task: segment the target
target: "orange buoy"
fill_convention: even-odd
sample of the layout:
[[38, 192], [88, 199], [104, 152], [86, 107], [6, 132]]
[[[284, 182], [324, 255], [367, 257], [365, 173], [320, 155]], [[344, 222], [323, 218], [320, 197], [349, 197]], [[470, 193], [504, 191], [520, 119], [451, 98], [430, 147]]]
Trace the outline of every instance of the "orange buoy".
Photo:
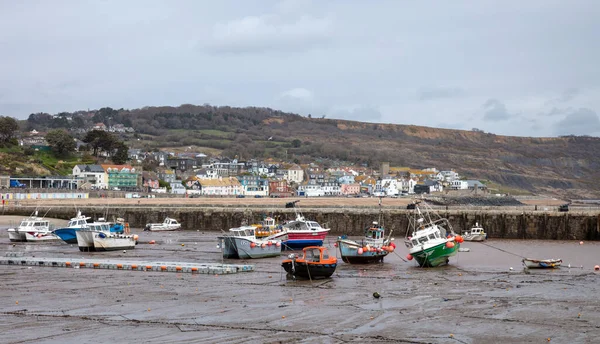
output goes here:
[[268, 246], [271, 246], [273, 244], [271, 243], [273, 242], [269, 241], [267, 242]]
[[412, 260], [413, 258], [414, 257], [410, 254], [407, 254], [406, 259], [408, 260]]
[[395, 250], [395, 246], [390, 246], [389, 245], [388, 250], [390, 253], [394, 251]]
[[334, 247], [337, 247], [338, 246], [337, 241], [335, 244], [334, 242]]
[[583, 245], [584, 243], [585, 242], [581, 241], [580, 240], [579, 245]]
[[251, 248], [255, 248], [256, 246], [257, 245], [253, 242], [251, 242], [250, 245]]
[[138, 241], [139, 236], [136, 234], [134, 236], [133, 234], [133, 239], [136, 241]]
[[266, 247], [266, 244], [264, 243], [262, 243], [261, 247], [264, 248]]
[[447, 247], [445, 248], [453, 248], [455, 246], [454, 242], [450, 241], [448, 241], [445, 246]]
[[389, 243], [391, 244], [389, 245], [395, 249], [396, 248], [396, 244], [392, 242], [393, 243]]
[[594, 268], [595, 271], [599, 271], [600, 269], [600, 265], [595, 265]]
[[465, 242], [464, 241], [464, 240], [462, 236], [461, 235], [457, 235], [456, 237], [456, 241], [459, 243]]
[[280, 242], [276, 242], [276, 247], [280, 247], [281, 245], [281, 243]]
[[364, 251], [363, 248], [359, 248], [358, 250], [358, 254], [361, 255], [362, 255]]
[[150, 242], [149, 240], [149, 244], [155, 244], [155, 240], [151, 240]]

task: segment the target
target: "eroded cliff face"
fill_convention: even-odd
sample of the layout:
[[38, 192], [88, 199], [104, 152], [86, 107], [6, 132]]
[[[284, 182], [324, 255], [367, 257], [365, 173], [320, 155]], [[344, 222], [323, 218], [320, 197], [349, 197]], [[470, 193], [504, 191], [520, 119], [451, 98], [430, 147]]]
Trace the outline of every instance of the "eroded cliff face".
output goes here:
[[367, 123], [347, 121], [337, 121], [337, 128], [344, 135], [331, 135], [328, 139], [340, 146], [354, 147], [359, 151], [371, 150], [378, 160], [389, 161], [393, 165], [417, 168], [434, 167], [441, 169], [454, 169], [464, 176], [475, 179], [490, 181], [508, 189], [523, 190], [539, 194], [552, 194], [566, 198], [600, 198], [600, 192], [600, 152], [600, 138], [588, 137], [570, 137], [542, 138], [502, 136], [476, 131], [452, 130], [415, 126]]

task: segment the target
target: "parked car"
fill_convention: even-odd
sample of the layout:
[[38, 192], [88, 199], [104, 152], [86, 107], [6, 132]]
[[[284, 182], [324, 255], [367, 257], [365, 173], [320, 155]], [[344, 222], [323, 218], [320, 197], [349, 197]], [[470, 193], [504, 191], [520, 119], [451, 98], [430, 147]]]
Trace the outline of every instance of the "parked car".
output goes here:
[[141, 197], [138, 193], [134, 193], [132, 196], [132, 198], [141, 198]]

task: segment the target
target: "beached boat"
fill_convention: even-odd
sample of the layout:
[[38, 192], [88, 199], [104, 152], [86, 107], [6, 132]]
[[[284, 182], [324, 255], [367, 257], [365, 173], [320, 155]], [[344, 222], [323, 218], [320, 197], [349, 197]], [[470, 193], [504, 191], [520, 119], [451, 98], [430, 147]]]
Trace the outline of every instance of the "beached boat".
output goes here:
[[222, 250], [223, 256], [225, 258], [237, 258], [241, 259], [260, 258], [273, 257], [281, 255], [282, 246], [281, 241], [276, 239], [272, 239], [268, 240], [264, 239], [258, 239], [255, 234], [257, 230], [254, 226], [242, 226], [235, 228], [231, 228], [228, 235], [218, 237], [219, 241], [219, 245]]
[[76, 216], [70, 220], [66, 227], [54, 230], [53, 233], [59, 237], [65, 242], [71, 244], [77, 244], [77, 237], [76, 232], [82, 229], [87, 228], [88, 222], [91, 222], [91, 217], [83, 216], [79, 210]]
[[486, 240], [487, 239], [487, 235], [482, 227], [476, 222], [476, 223], [470, 230], [463, 233], [462, 236], [465, 241], [477, 241], [477, 242]]
[[413, 257], [421, 267], [434, 267], [449, 263], [449, 258], [457, 253], [463, 240], [461, 236], [455, 234], [448, 220], [436, 213], [424, 202], [415, 202], [415, 207], [413, 211], [413, 215], [409, 217], [409, 225], [407, 231], [405, 244], [409, 251], [408, 259], [412, 261]]
[[32, 215], [26, 218], [22, 219], [18, 227], [10, 228], [7, 230], [10, 241], [17, 242], [27, 241], [27, 233], [30, 233], [29, 237], [34, 241], [33, 238], [39, 234], [40, 234], [40, 237], [52, 232], [54, 228], [54, 224], [50, 224], [49, 220], [43, 218], [38, 216], [38, 212], [36, 211]]
[[149, 223], [145, 225], [144, 231], [172, 231], [177, 230], [181, 228], [181, 224], [175, 219], [167, 217], [166, 217], [163, 223]]
[[282, 262], [282, 266], [288, 274], [294, 277], [299, 277], [309, 279], [329, 278], [334, 273], [337, 266], [337, 258], [330, 256], [327, 248], [320, 246], [310, 246], [304, 248], [302, 256], [300, 257], [296, 254], [290, 254], [287, 259]]
[[76, 231], [77, 243], [80, 251], [102, 251], [126, 249], [130, 249], [135, 248], [136, 242], [136, 236], [134, 235], [123, 234], [125, 225], [124, 224], [124, 220], [119, 218], [115, 223], [106, 222], [102, 217], [96, 222], [88, 223], [86, 227]]
[[342, 260], [347, 263], [363, 263], [382, 262], [385, 256], [394, 250], [395, 246], [388, 236], [387, 240], [384, 236], [384, 227], [377, 222], [373, 222], [373, 224], [365, 229], [364, 237], [359, 241], [351, 240], [344, 236], [338, 237], [336, 243], [340, 252]]
[[539, 260], [527, 258], [523, 258], [522, 261], [525, 267], [530, 268], [556, 268], [560, 267], [562, 263], [562, 259], [545, 259]]
[[273, 235], [282, 231], [281, 225], [278, 225], [273, 217], [266, 217], [261, 221], [251, 225], [256, 228], [255, 234], [256, 238], [260, 238], [267, 237]]
[[56, 241], [60, 240], [60, 238], [50, 231], [48, 232], [26, 232], [25, 234], [27, 243], [28, 242], [32, 242], [49, 241]]
[[121, 234], [109, 232], [96, 232], [93, 237], [94, 247], [94, 251], [108, 251], [119, 250], [134, 249], [136, 244], [137, 244], [136, 235], [131, 235]]
[[330, 229], [321, 227], [319, 223], [315, 221], [307, 220], [300, 212], [295, 205], [298, 201], [286, 203], [286, 208], [294, 208], [296, 216], [294, 220], [289, 221], [282, 225], [281, 232], [271, 235], [265, 239], [282, 239], [282, 244], [284, 249], [301, 249], [308, 246], [321, 246]]

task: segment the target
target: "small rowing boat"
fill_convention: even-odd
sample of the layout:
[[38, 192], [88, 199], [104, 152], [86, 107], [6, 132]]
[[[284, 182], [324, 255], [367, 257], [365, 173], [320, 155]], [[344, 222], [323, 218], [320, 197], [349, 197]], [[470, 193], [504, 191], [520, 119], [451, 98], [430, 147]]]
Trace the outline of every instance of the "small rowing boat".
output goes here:
[[562, 260], [560, 259], [547, 259], [539, 260], [527, 258], [524, 258], [522, 261], [526, 268], [558, 268], [562, 264]]

